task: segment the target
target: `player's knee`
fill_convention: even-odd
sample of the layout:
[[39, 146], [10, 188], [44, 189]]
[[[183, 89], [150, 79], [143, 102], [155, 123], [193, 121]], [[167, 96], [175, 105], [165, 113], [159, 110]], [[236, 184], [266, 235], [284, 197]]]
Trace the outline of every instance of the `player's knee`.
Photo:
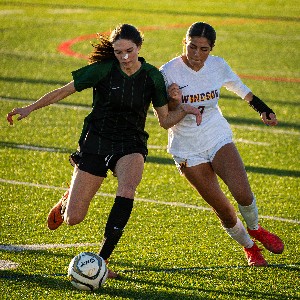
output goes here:
[[133, 185], [128, 184], [123, 186], [118, 189], [118, 194], [121, 195], [126, 198], [133, 199], [135, 195], [136, 187], [137, 186]]
[[242, 192], [238, 194], [234, 196], [234, 197], [238, 204], [239, 204], [243, 206], [247, 206], [251, 205], [251, 204], [253, 201], [253, 194], [251, 193], [246, 194]]
[[83, 221], [84, 217], [83, 217], [79, 215], [74, 215], [65, 213], [64, 218], [65, 223], [70, 226], [73, 226], [78, 224]]

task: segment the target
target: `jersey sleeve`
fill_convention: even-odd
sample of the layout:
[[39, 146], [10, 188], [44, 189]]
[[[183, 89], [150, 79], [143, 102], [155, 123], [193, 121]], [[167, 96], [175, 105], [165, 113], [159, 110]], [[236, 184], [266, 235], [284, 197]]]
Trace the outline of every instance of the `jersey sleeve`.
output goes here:
[[243, 99], [244, 99], [247, 94], [252, 91], [242, 82], [242, 81], [239, 76], [235, 73], [233, 71], [227, 63], [223, 60], [224, 83], [224, 87], [228, 90], [233, 92], [239, 96]]
[[96, 62], [92, 64], [83, 67], [77, 70], [72, 72], [72, 74], [74, 82], [75, 89], [79, 92], [85, 89], [93, 87], [111, 70], [112, 65], [112, 61], [107, 61], [109, 62]]
[[166, 72], [164, 68], [165, 67], [162, 67], [159, 69], [164, 79], [165, 87], [166, 89], [170, 84], [171, 86], [171, 83], [167, 76]]
[[167, 96], [166, 88], [164, 78], [160, 71], [156, 68], [154, 68], [150, 71], [150, 75], [153, 81], [154, 85], [153, 95], [152, 99], [152, 103], [154, 107], [161, 107], [167, 104], [168, 103]]

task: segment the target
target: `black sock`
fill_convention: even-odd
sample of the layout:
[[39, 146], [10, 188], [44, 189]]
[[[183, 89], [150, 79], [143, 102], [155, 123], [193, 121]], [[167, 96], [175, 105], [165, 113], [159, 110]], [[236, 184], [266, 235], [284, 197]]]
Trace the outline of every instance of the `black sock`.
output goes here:
[[110, 256], [121, 237], [124, 229], [129, 219], [133, 206], [133, 199], [125, 198], [126, 197], [116, 196], [114, 204], [111, 210], [107, 221], [103, 240], [99, 254], [106, 261]]

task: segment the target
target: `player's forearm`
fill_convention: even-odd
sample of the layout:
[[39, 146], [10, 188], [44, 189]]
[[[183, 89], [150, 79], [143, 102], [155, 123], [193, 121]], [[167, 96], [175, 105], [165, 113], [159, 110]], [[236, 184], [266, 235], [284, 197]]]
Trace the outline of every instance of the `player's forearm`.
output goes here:
[[31, 112], [32, 111], [42, 108], [57, 102], [65, 98], [75, 92], [77, 90], [75, 90], [73, 82], [70, 83], [62, 87], [52, 91], [46, 94], [40, 98], [40, 99], [33, 103], [28, 106]]
[[200, 125], [202, 118], [200, 111], [196, 108], [187, 104], [182, 104], [177, 106], [176, 110], [172, 111], [168, 111], [162, 118], [162, 114], [158, 114], [158, 115], [160, 126], [164, 128], [164, 129], [168, 129], [175, 125], [179, 122], [188, 114], [196, 115], [195, 116], [197, 125]]
[[171, 111], [170, 110], [167, 116], [164, 119], [160, 120], [159, 119], [160, 126], [164, 128], [164, 129], [168, 129], [175, 125], [183, 119], [187, 114], [184, 110], [179, 107], [175, 110]]
[[174, 111], [178, 108], [181, 103], [181, 102], [178, 101], [173, 99], [169, 98], [168, 107], [169, 111]]
[[252, 101], [251, 100], [253, 99], [253, 94], [254, 93], [250, 92], [244, 97], [244, 100], [248, 102], [248, 103]]

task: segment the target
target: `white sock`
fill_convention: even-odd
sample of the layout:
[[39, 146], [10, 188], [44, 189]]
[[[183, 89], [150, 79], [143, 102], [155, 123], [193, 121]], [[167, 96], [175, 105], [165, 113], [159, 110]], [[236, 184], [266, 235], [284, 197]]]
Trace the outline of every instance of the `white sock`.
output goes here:
[[223, 225], [223, 227], [230, 237], [232, 238], [244, 247], [249, 248], [251, 248], [252, 247], [254, 243], [251, 239], [245, 228], [243, 224], [239, 218], [237, 218], [237, 222], [235, 226], [231, 228], [225, 228]]
[[248, 228], [252, 230], [257, 230], [258, 228], [258, 210], [255, 197], [253, 197], [253, 202], [248, 206], [243, 206], [239, 204], [238, 205], [239, 210], [244, 219], [246, 223]]

